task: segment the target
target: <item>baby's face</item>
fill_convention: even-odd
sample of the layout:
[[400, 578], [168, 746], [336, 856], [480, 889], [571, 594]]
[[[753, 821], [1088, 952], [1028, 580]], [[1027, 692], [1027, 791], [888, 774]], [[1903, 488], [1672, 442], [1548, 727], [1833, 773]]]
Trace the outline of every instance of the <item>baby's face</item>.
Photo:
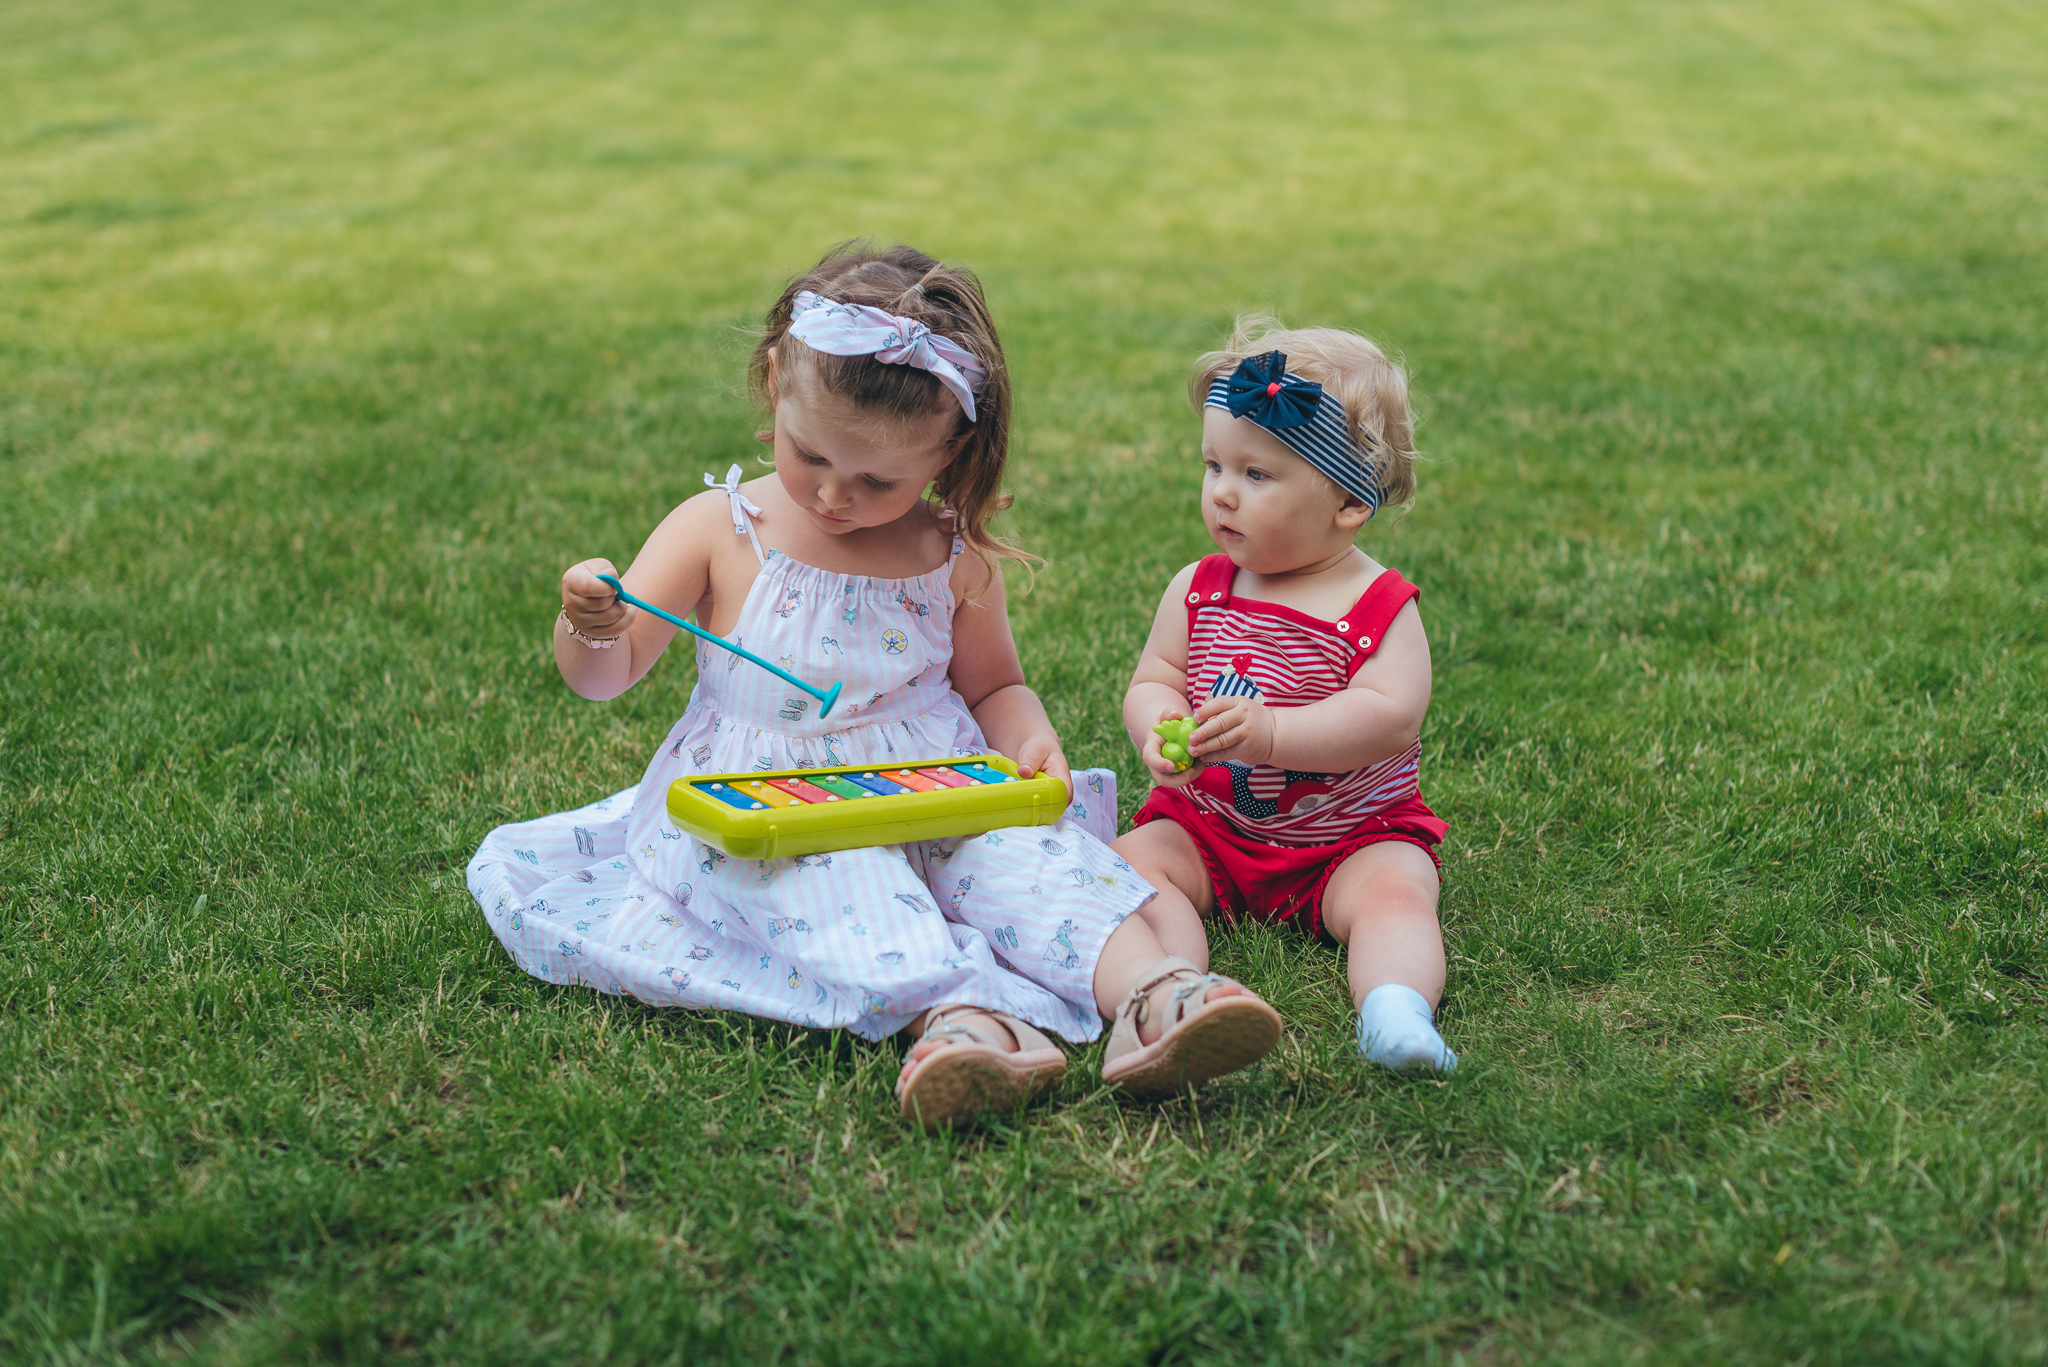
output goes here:
[[1280, 574], [1311, 565], [1347, 548], [1371, 512], [1275, 437], [1248, 419], [1235, 418], [1220, 408], [1203, 409], [1203, 517], [1212, 539], [1239, 567], [1258, 574]]
[[835, 535], [891, 524], [909, 513], [951, 456], [948, 439], [958, 414], [939, 413], [920, 420], [891, 420], [867, 414], [817, 384], [802, 382], [782, 388], [774, 408], [775, 469], [784, 490], [821, 531]]

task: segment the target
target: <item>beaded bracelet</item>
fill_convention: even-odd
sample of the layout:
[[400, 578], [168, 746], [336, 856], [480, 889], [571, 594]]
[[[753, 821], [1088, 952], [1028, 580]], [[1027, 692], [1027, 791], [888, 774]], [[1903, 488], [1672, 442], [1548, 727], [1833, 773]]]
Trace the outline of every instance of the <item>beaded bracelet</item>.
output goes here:
[[626, 634], [622, 633], [608, 637], [592, 637], [581, 632], [570, 618], [565, 607], [560, 614], [560, 622], [567, 627], [569, 635], [589, 649], [598, 650], [613, 649]]

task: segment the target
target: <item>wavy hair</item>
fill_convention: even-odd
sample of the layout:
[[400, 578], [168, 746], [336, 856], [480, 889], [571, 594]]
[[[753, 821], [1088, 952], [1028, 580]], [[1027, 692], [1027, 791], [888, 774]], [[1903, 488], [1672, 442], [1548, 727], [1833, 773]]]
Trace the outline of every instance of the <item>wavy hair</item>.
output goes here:
[[[997, 536], [990, 527], [995, 515], [1011, 506], [1012, 497], [1001, 489], [1009, 436], [1012, 401], [1010, 380], [1001, 343], [976, 275], [901, 244], [880, 250], [862, 239], [836, 245], [818, 264], [789, 281], [772, 307], [748, 368], [750, 396], [764, 409], [773, 408], [768, 385], [770, 356], [784, 376], [803, 369], [821, 381], [826, 391], [851, 402], [857, 409], [898, 420], [922, 418], [950, 410], [957, 420], [949, 440], [961, 443], [954, 457], [933, 479], [932, 494], [954, 513], [956, 532], [996, 575], [1003, 559], [1032, 563], [1039, 558]], [[796, 295], [807, 290], [837, 302], [872, 306], [917, 321], [964, 347], [982, 363], [987, 377], [974, 389], [977, 420], [970, 422], [952, 394], [931, 373], [906, 365], [880, 362], [873, 356], [840, 356], [816, 351], [788, 332]], [[774, 440], [770, 429], [756, 434], [764, 443]]]

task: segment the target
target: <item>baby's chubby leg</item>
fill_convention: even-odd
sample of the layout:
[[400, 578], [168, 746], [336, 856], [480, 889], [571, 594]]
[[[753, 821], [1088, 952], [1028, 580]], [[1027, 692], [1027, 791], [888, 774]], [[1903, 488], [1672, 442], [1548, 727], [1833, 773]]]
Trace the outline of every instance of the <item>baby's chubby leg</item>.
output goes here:
[[1359, 1043], [1368, 1058], [1396, 1071], [1453, 1070], [1457, 1061], [1434, 1026], [1433, 1011], [1446, 983], [1446, 962], [1437, 914], [1440, 879], [1433, 861], [1422, 849], [1404, 841], [1386, 841], [1363, 848], [1346, 859], [1331, 877], [1322, 900], [1323, 927], [1347, 949], [1347, 975], [1354, 1003], [1360, 1008]]

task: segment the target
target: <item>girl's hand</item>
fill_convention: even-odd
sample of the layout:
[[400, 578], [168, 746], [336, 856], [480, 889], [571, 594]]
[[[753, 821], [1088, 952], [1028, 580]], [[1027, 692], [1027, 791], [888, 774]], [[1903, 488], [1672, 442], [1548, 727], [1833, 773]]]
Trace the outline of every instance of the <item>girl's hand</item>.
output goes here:
[[1202, 723], [1190, 738], [1189, 752], [1206, 762], [1235, 761], [1250, 764], [1270, 763], [1275, 743], [1275, 714], [1260, 700], [1243, 697], [1212, 697], [1196, 710], [1195, 715]]
[[1042, 772], [1058, 779], [1065, 785], [1071, 803], [1073, 791], [1070, 768], [1060, 748], [1056, 735], [1048, 730], [1030, 736], [1014, 756], [1021, 776], [1028, 779]]
[[624, 632], [631, 609], [619, 600], [614, 590], [596, 577], [600, 572], [617, 577], [619, 573], [609, 560], [600, 557], [587, 560], [571, 567], [563, 573], [561, 585], [562, 605], [573, 625], [586, 635], [597, 637], [613, 636]]
[[[1148, 730], [1145, 735], [1141, 756], [1155, 785], [1166, 787], [1180, 787], [1192, 782], [1199, 773], [1204, 761], [1199, 757], [1191, 757], [1191, 762], [1185, 770], [1177, 770], [1175, 763], [1162, 753], [1163, 738], [1155, 731]], [[1161, 710], [1154, 723], [1176, 719], [1188, 715], [1184, 708], [1169, 707]]]

